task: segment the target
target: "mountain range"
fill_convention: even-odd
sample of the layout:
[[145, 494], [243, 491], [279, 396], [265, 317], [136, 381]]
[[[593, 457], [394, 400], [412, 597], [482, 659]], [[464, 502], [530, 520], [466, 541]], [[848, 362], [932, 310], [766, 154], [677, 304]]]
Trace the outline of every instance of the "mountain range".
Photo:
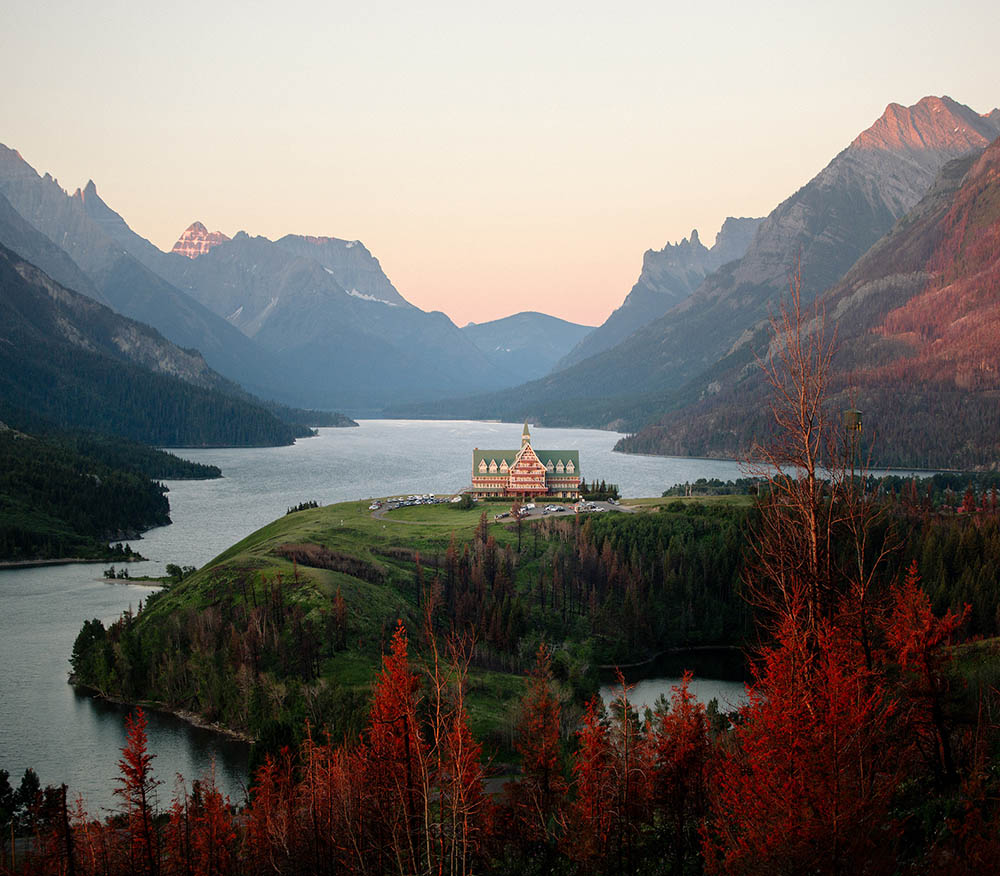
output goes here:
[[40, 269], [0, 244], [0, 408], [66, 428], [101, 432], [161, 446], [202, 445], [283, 445], [311, 432], [303, 426], [288, 423], [211, 369], [197, 351], [178, 348], [148, 326], [122, 316], [89, 297], [61, 286]]
[[1000, 133], [1000, 110], [983, 116], [947, 97], [929, 97], [908, 108], [891, 103], [879, 119], [838, 154], [818, 175], [776, 207], [757, 227], [746, 254], [708, 274], [691, 295], [617, 345], [542, 378], [502, 392], [428, 405], [411, 405], [392, 410], [399, 415], [494, 417], [515, 421], [528, 418], [551, 425], [583, 425], [632, 431], [715, 390], [711, 380], [702, 379], [725, 357], [737, 354], [753, 359], [749, 342], [787, 289], [789, 272], [798, 264], [802, 274], [804, 299], [810, 301], [840, 280], [860, 257], [920, 201], [946, 162], [983, 148]]
[[[388, 404], [439, 398], [514, 385], [534, 374], [534, 362], [550, 368], [580, 337], [564, 333], [542, 315], [521, 318], [533, 337], [544, 339], [537, 359], [522, 354], [513, 365], [491, 347], [485, 351], [443, 313], [417, 309], [397, 291], [374, 256], [360, 241], [292, 234], [275, 241], [241, 232], [231, 238], [195, 222], [185, 230], [169, 254], [129, 228], [127, 221], [102, 199], [93, 180], [70, 195], [49, 175], [40, 176], [13, 150], [0, 146], [0, 222], [9, 218], [6, 229], [0, 224], [0, 240], [29, 259], [36, 258], [62, 282], [132, 318], [148, 323], [181, 347], [198, 349], [211, 367], [260, 396], [307, 407], [337, 408], [375, 416]], [[543, 324], [555, 333], [547, 337]]]
[[[275, 241], [241, 231], [231, 238], [195, 221], [166, 253], [135, 232], [100, 196], [93, 181], [70, 195], [49, 175], [40, 176], [14, 151], [0, 145], [0, 241], [56, 285], [153, 327], [190, 359], [171, 354], [164, 361], [187, 370], [181, 379], [198, 386], [197, 374], [214, 375], [236, 398], [257, 405], [236, 383], [264, 397], [307, 407], [339, 408], [370, 415], [529, 419], [549, 425], [583, 425], [637, 431], [620, 448], [648, 452], [731, 454], [744, 450], [751, 425], [760, 422], [762, 400], [753, 373], [756, 357], [767, 344], [766, 322], [787, 289], [790, 271], [800, 271], [805, 303], [820, 297], [844, 343], [838, 362], [840, 384], [884, 409], [904, 409], [906, 379], [951, 408], [989, 394], [992, 269], [996, 254], [958, 233], [968, 226], [990, 239], [990, 213], [980, 202], [991, 197], [994, 153], [986, 147], [1000, 135], [1000, 109], [982, 115], [948, 97], [926, 97], [908, 108], [893, 103], [815, 176], [761, 219], [728, 218], [709, 249], [694, 230], [689, 238], [645, 253], [639, 278], [619, 308], [595, 330], [532, 312], [459, 328], [444, 314], [417, 309], [396, 288], [362, 242], [327, 236], [287, 235]], [[906, 439], [896, 427], [893, 460], [929, 459], [916, 435]], [[985, 424], [989, 418], [977, 408], [972, 420]], [[961, 228], [943, 215], [965, 216]], [[65, 313], [50, 328], [72, 323]], [[883, 383], [894, 396], [877, 396]], [[951, 249], [935, 249], [946, 238]]]
[[[1000, 454], [1000, 137], [985, 148], [946, 164], [927, 194], [820, 300], [830, 332], [835, 326], [837, 351], [829, 381], [831, 417], [854, 406], [865, 411], [865, 448], [879, 464], [974, 467], [995, 466]], [[670, 414], [621, 442], [621, 449], [652, 453], [743, 456], [774, 430], [767, 403], [768, 392], [759, 367], [738, 352], [721, 361], [708, 377], [713, 388], [695, 403]], [[748, 347], [767, 351], [770, 333], [762, 325]]]

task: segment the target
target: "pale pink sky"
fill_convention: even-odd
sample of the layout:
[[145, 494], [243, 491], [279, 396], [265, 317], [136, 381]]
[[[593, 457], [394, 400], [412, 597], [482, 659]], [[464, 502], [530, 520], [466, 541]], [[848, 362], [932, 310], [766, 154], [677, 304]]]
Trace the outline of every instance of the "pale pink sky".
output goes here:
[[996, 2], [960, 0], [945, 11], [937, 2], [755, 3], [505, 3], [256, 3], [180, 4], [29, 2], [10, 0], [0, 36], [0, 141], [18, 150], [40, 172], [50, 171], [70, 192], [93, 177], [103, 198], [137, 231], [166, 249], [195, 218], [230, 235], [241, 229], [273, 238], [292, 232], [361, 239], [403, 295], [420, 307], [445, 310], [459, 325], [533, 308], [594, 325], [619, 305], [639, 273], [643, 251], [676, 241], [696, 227], [709, 245], [726, 215], [763, 215], [808, 180], [894, 101], [910, 105], [926, 94], [947, 94], [983, 113], [1000, 103], [995, 41], [1000, 25]]

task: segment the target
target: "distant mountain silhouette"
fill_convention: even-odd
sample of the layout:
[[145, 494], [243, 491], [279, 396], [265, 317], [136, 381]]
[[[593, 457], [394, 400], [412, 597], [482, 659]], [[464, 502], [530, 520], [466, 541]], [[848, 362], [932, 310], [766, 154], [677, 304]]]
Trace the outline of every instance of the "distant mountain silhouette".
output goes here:
[[468, 323], [461, 331], [499, 368], [516, 382], [527, 380], [550, 371], [563, 356], [593, 331], [592, 327], [580, 325], [538, 312], [522, 312], [507, 317], [482, 323]]

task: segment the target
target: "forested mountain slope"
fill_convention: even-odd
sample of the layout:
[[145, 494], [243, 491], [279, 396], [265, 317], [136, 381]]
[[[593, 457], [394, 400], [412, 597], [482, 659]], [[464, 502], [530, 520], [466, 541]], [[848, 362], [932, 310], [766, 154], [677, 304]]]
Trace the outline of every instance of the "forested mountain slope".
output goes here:
[[199, 354], [177, 348], [151, 328], [118, 315], [105, 306], [56, 283], [42, 271], [0, 245], [0, 401], [34, 412], [58, 425], [110, 433], [161, 446], [200, 445], [266, 445], [291, 443], [302, 430], [292, 427], [259, 406], [220, 391], [228, 388], [239, 391], [208, 367]]
[[[48, 173], [41, 177], [17, 152], [0, 144], [0, 192], [25, 221], [63, 251], [91, 282], [75, 290], [91, 296], [95, 286], [101, 300], [120, 314], [150, 325], [180, 347], [197, 349], [215, 370], [257, 393], [280, 398], [281, 379], [277, 365], [238, 330], [142, 264], [108, 233], [121, 219], [100, 202], [92, 182], [71, 196]], [[1, 242], [28, 259], [38, 251], [20, 252], [18, 240], [0, 238]], [[60, 275], [74, 289], [69, 275]]]

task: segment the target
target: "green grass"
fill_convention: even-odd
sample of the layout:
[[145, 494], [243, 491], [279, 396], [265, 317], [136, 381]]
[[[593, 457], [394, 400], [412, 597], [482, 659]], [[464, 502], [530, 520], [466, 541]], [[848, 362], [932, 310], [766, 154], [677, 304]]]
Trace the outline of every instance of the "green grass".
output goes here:
[[[416, 594], [415, 552], [421, 553], [425, 583], [430, 584], [435, 559], [441, 562], [453, 537], [459, 549], [474, 538], [484, 507], [462, 511], [449, 504], [412, 506], [387, 512], [383, 518], [374, 517], [365, 500], [300, 511], [279, 518], [238, 542], [193, 574], [155, 598], [138, 620], [155, 638], [157, 627], [168, 628], [177, 612], [200, 611], [216, 606], [225, 616], [243, 601], [259, 606], [267, 603], [270, 591], [280, 575], [285, 602], [301, 605], [306, 617], [326, 623], [338, 590], [347, 604], [347, 648], [324, 658], [319, 668], [322, 681], [343, 693], [354, 691], [353, 703], [363, 702], [381, 662], [383, 643], [398, 618], [405, 622], [415, 644], [421, 616]], [[526, 685], [523, 676], [474, 668], [469, 671], [466, 704], [472, 731], [494, 753], [509, 752], [518, 702]], [[297, 565], [276, 552], [283, 544], [319, 544], [330, 551], [359, 561], [382, 580], [372, 582], [341, 571]], [[510, 518], [496, 522], [492, 517], [503, 507], [486, 506], [489, 532], [501, 546], [517, 544], [516, 525]], [[539, 561], [528, 552], [522, 554], [517, 586], [533, 586]], [[531, 545], [533, 521], [524, 522], [522, 540]], [[415, 665], [422, 659], [416, 643], [411, 650]], [[653, 500], [643, 502], [654, 508], [668, 500]]]

